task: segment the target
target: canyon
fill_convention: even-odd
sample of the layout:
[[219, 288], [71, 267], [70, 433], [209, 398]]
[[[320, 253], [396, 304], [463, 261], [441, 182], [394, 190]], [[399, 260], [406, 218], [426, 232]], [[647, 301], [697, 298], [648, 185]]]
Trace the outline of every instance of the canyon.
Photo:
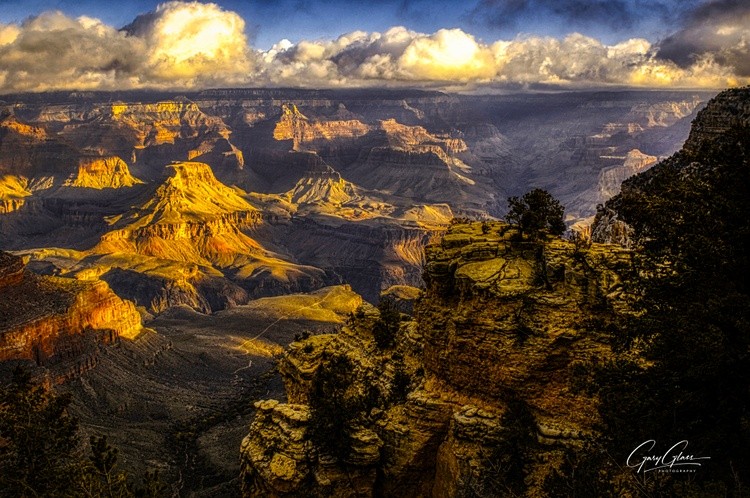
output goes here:
[[[507, 197], [543, 186], [566, 206], [566, 223], [577, 230], [627, 234], [627, 228], [605, 228], [597, 207], [619, 193], [621, 182], [678, 150], [689, 133], [691, 121], [712, 94], [696, 92], [573, 92], [548, 94], [464, 95], [405, 90], [216, 89], [197, 92], [59, 92], [0, 96], [0, 251], [0, 310], [0, 373], [24, 364], [40, 379], [71, 395], [85, 434], [105, 433], [120, 449], [125, 468], [158, 468], [180, 496], [220, 496], [305, 496], [309, 489], [345, 496], [345, 478], [361, 493], [449, 496], [463, 491], [482, 474], [484, 439], [497, 440], [504, 415], [514, 410], [504, 395], [514, 390], [531, 412], [535, 438], [573, 446], [597, 424], [588, 399], [571, 388], [577, 363], [609, 355], [609, 346], [590, 324], [614, 319], [620, 311], [619, 277], [629, 253], [614, 246], [595, 245], [583, 251], [573, 243], [549, 240], [542, 249], [514, 238], [514, 230], [499, 222], [455, 224], [454, 218], [489, 220], [505, 215]], [[375, 385], [381, 398], [365, 417], [350, 423], [354, 451], [344, 465], [320, 455], [308, 442], [313, 377], [340, 361], [352, 366], [353, 398]], [[381, 351], [371, 331], [381, 315], [373, 305], [383, 298], [405, 311], [393, 349]], [[706, 136], [722, 132], [718, 124], [697, 129]], [[478, 365], [492, 377], [490, 383], [474, 375]], [[559, 418], [555, 406], [565, 406], [571, 417]], [[550, 468], [538, 467], [539, 483]]]
[[[722, 406], [746, 406], [747, 377], [716, 394], [726, 376], [724, 368], [739, 371], [747, 360], [748, 331], [743, 318], [746, 314], [748, 143], [750, 88], [725, 90], [698, 113], [683, 149], [649, 169], [655, 158], [633, 151], [624, 166], [634, 172], [598, 210], [592, 229], [593, 241], [576, 237], [566, 240], [546, 234], [521, 234], [517, 226], [491, 221], [455, 220], [439, 240], [425, 246], [424, 288], [386, 292], [377, 308], [364, 303], [337, 333], [296, 339], [278, 361], [286, 397], [255, 400], [256, 415], [241, 446], [243, 497], [458, 496], [625, 496], [655, 493], [671, 485], [678, 495], [720, 496], [721, 479], [739, 483], [738, 474], [722, 476], [720, 465], [733, 472], [735, 463], [748, 461], [746, 451], [711, 469], [703, 480], [645, 478], [623, 465], [634, 441], [642, 441], [644, 434], [684, 435], [689, 420], [693, 439], [720, 449], [749, 434], [723, 418], [700, 425]], [[600, 188], [626, 173], [610, 169], [600, 176]], [[734, 419], [746, 424], [746, 413], [740, 409]], [[669, 304], [679, 311], [661, 315]], [[726, 305], [703, 306], [705, 299]], [[633, 421], [649, 419], [645, 428]]]
[[[568, 224], [590, 225], [597, 206], [616, 193], [620, 182], [677, 150], [686, 137], [692, 117], [709, 95], [695, 92], [616, 92], [466, 96], [424, 91], [219, 89], [177, 94], [166, 92], [56, 92], [34, 95], [4, 95], [0, 103], [0, 249], [20, 251], [36, 271], [69, 276], [103, 276], [118, 293], [122, 287], [143, 288], [143, 295], [123, 295], [154, 313], [181, 302], [203, 312], [222, 309], [254, 297], [309, 290], [346, 281], [370, 301], [377, 300], [379, 292], [395, 284], [420, 285], [421, 259], [414, 249], [443, 231], [453, 216], [487, 217], [504, 215], [507, 198], [535, 186], [546, 188], [565, 205]], [[208, 165], [194, 180], [183, 181], [184, 174], [170, 164]], [[166, 215], [145, 215], [145, 210], [163, 211], [190, 218], [189, 225], [169, 223]], [[123, 236], [124, 219], [145, 216], [136, 232]], [[186, 229], [202, 240], [188, 249], [176, 241]], [[226, 199], [232, 205], [211, 206], [211, 199]], [[330, 251], [343, 245], [352, 246], [352, 251]], [[212, 176], [206, 191], [199, 183]], [[190, 201], [173, 203], [175, 195]]]
[[[629, 312], [621, 282], [630, 265], [630, 251], [616, 246], [595, 244], [585, 249], [552, 237], [540, 242], [520, 238], [517, 230], [498, 222], [453, 225], [439, 242], [426, 246], [425, 288], [413, 304], [413, 316], [401, 315], [392, 344], [384, 346], [377, 335], [377, 323], [383, 319], [381, 310], [365, 304], [337, 334], [314, 336], [291, 344], [278, 363], [286, 393], [285, 403], [275, 399], [256, 400], [256, 416], [242, 444], [243, 496], [474, 496], [495, 496], [503, 487], [488, 488], [485, 480], [501, 462], [493, 450], [509, 437], [507, 431], [521, 418], [534, 443], [526, 456], [527, 496], [542, 496], [543, 483], [563, 463], [565, 447], [577, 447], [596, 433], [599, 421], [595, 399], [575, 387], [577, 367], [592, 361], [604, 362], [613, 356], [604, 325]], [[334, 403], [329, 409], [346, 412], [327, 436], [348, 442], [346, 450], [327, 448], [319, 433], [324, 403]], [[319, 398], [321, 382], [339, 386], [328, 400]], [[526, 417], [520, 417], [517, 406], [524, 406]]]

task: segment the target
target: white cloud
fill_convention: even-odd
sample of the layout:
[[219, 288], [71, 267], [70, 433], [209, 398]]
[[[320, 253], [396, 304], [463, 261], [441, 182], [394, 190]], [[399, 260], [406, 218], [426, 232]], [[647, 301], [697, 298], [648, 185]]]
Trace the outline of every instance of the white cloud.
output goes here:
[[[89, 17], [70, 18], [59, 12], [46, 12], [19, 25], [0, 25], [0, 92], [63, 89], [194, 88], [217, 86], [269, 85], [311, 87], [426, 85], [464, 91], [486, 86], [549, 84], [573, 88], [619, 85], [641, 87], [721, 87], [750, 83], [750, 78], [736, 75], [737, 60], [727, 56], [727, 47], [714, 47], [688, 63], [674, 62], [656, 53], [664, 46], [655, 47], [646, 39], [630, 39], [611, 46], [575, 32], [563, 38], [526, 36], [486, 43], [459, 29], [443, 29], [431, 34], [418, 33], [398, 26], [381, 33], [351, 32], [332, 40], [302, 41], [296, 44], [284, 39], [266, 51], [253, 51], [245, 34], [245, 22], [239, 15], [211, 3], [169, 1], [120, 30]], [[726, 37], [746, 43], [745, 32], [724, 21], [719, 28]]]
[[470, 89], [485, 85], [512, 85], [549, 84], [573, 88], [605, 86], [666, 87], [707, 87], [716, 88], [741, 84], [750, 80], [736, 77], [730, 69], [705, 56], [688, 67], [681, 67], [670, 61], [658, 59], [651, 44], [646, 39], [630, 39], [614, 45], [606, 45], [596, 39], [575, 33], [562, 38], [528, 36], [485, 44], [459, 29], [441, 30], [433, 34], [424, 34], [397, 27], [383, 33], [345, 35], [333, 41], [302, 42], [282, 51], [274, 49], [264, 54], [265, 65], [257, 79], [265, 84], [318, 87], [341, 85], [405, 85], [426, 84], [461, 89]]
[[244, 33], [245, 22], [237, 13], [225, 11], [215, 4], [169, 2], [159, 6], [153, 16], [135, 30], [135, 34], [146, 42], [148, 49], [147, 67], [149, 75], [165, 81], [170, 81], [196, 78], [200, 80], [210, 74], [230, 79], [247, 74], [251, 68], [249, 57], [250, 50]]
[[84, 16], [74, 19], [59, 12], [46, 12], [19, 25], [0, 26], [0, 77], [3, 81], [1, 91], [41, 91], [53, 89], [115, 89], [145, 87], [194, 87], [245, 83], [252, 68], [252, 53], [244, 33], [244, 20], [235, 13], [225, 11], [215, 4], [192, 2], [169, 2], [159, 6], [155, 12], [139, 17], [125, 30], [119, 30], [96, 19]]

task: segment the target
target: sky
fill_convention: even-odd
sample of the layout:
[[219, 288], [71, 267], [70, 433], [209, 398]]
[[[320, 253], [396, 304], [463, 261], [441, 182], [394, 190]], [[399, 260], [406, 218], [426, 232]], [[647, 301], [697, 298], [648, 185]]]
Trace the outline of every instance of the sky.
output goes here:
[[0, 0], [0, 93], [31, 91], [151, 88], [263, 87], [268, 86], [321, 88], [382, 87], [430, 88], [462, 92], [483, 92], [540, 89], [639, 88], [720, 88], [750, 84], [750, 0], [421, 0], [256, 0], [103, 2], [88, 0]]

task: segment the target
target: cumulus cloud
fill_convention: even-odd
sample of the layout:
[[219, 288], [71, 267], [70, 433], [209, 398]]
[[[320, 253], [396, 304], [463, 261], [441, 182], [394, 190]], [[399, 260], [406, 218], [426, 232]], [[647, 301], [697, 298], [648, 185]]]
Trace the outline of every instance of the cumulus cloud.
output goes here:
[[[196, 88], [223, 86], [288, 86], [313, 87], [376, 86], [429, 86], [454, 90], [545, 85], [572, 88], [615, 86], [650, 87], [723, 87], [750, 83], [747, 50], [749, 18], [738, 15], [717, 16], [706, 24], [685, 24], [685, 29], [656, 45], [638, 37], [613, 44], [576, 33], [561, 37], [522, 36], [487, 43], [460, 29], [442, 29], [432, 33], [421, 33], [397, 26], [382, 33], [355, 31], [331, 40], [305, 40], [295, 44], [284, 39], [265, 52], [251, 49], [245, 34], [245, 21], [238, 15], [211, 3], [169, 1], [120, 30], [89, 17], [70, 18], [58, 12], [47, 12], [17, 25], [0, 25], [0, 92], [64, 89]], [[716, 0], [714, 4], [741, 4], [741, 0]]]
[[159, 6], [156, 11], [138, 18], [125, 29], [119, 30], [90, 17], [70, 18], [59, 12], [47, 12], [29, 19], [20, 25], [0, 25], [0, 88], [4, 91], [43, 91], [53, 89], [114, 89], [148, 87], [192, 87], [243, 83], [252, 68], [252, 52], [245, 37], [243, 19], [235, 13], [226, 11], [216, 4], [192, 2], [169, 2]]
[[265, 54], [263, 70], [259, 77], [265, 84], [307, 86], [398, 84], [434, 84], [457, 89], [459, 84], [468, 90], [483, 85], [530, 85], [543, 84], [576, 88], [598, 86], [673, 87], [720, 87], [737, 85], [739, 81], [731, 70], [712, 57], [702, 57], [683, 67], [671, 61], [658, 58], [652, 44], [644, 39], [630, 39], [614, 45], [607, 45], [596, 39], [575, 33], [562, 38], [527, 36], [486, 44], [459, 29], [440, 30], [433, 34], [416, 33], [399, 26], [384, 33], [354, 33], [329, 42], [303, 42], [294, 46], [277, 47]]
[[218, 81], [238, 80], [248, 74], [251, 69], [249, 46], [244, 32], [246, 23], [238, 14], [224, 10], [216, 4], [192, 2], [187, 3], [172, 1], [158, 6], [155, 12], [140, 16], [123, 30], [130, 35], [145, 42], [147, 48], [145, 72], [146, 78], [169, 82], [177, 80], [199, 80], [204, 82], [208, 78], [214, 78]]
[[682, 28], [659, 43], [658, 56], [673, 61], [681, 67], [688, 67], [701, 59], [711, 58], [721, 65], [731, 67], [740, 76], [750, 76], [750, 4], [745, 0], [714, 0], [688, 13]]

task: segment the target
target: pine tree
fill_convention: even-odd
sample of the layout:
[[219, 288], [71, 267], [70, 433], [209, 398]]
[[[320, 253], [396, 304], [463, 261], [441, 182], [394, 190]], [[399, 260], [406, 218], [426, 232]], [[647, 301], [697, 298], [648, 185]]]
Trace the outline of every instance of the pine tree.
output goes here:
[[566, 229], [564, 221], [564, 208], [550, 193], [542, 189], [537, 188], [528, 192], [521, 197], [510, 197], [508, 201], [509, 211], [505, 218], [508, 222], [517, 226], [521, 234], [526, 234], [533, 238], [538, 238], [544, 231], [554, 235], [562, 235]]

